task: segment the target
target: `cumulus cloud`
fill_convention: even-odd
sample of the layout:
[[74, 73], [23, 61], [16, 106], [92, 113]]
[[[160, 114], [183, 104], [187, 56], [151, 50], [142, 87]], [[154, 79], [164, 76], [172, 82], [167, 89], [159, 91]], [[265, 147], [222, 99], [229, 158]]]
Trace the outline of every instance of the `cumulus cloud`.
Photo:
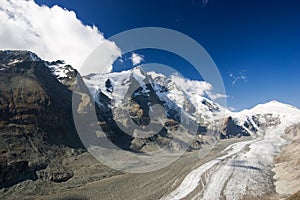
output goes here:
[[211, 100], [215, 100], [225, 98], [229, 97], [225, 94], [218, 93], [214, 92], [214, 90], [213, 86], [209, 83], [205, 81], [202, 81], [190, 80], [182, 77], [176, 73], [172, 75], [171, 74], [171, 79], [184, 90], [196, 93], [197, 95], [204, 96], [208, 96]]
[[135, 66], [139, 64], [143, 61], [143, 57], [142, 56], [138, 54], [133, 52], [130, 58], [130, 59], [132, 62], [133, 66]]
[[210, 99], [215, 100], [222, 98], [227, 98], [229, 97], [225, 94], [218, 93], [214, 93], [210, 91], [208, 91], [206, 92]]
[[98, 45], [102, 44], [107, 47], [106, 53], [98, 60], [100, 67], [102, 63], [110, 64], [106, 71], [111, 71], [112, 69], [111, 65], [115, 59], [121, 55], [119, 48], [112, 42], [105, 39], [103, 35], [98, 29], [97, 27], [84, 25], [77, 17], [75, 12], [64, 9], [56, 5], [50, 8], [46, 6], [39, 6], [32, 0], [25, 1], [15, 0], [0, 0], [0, 49], [30, 50], [36, 53], [42, 58], [50, 61], [59, 59], [64, 60], [69, 64], [78, 69], [80, 68], [87, 57]]

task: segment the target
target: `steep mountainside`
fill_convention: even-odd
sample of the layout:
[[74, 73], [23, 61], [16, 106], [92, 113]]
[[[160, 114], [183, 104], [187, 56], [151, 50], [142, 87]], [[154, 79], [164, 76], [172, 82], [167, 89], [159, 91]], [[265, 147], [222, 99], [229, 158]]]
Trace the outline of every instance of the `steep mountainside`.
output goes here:
[[[0, 51], [0, 138], [0, 153], [1, 166], [0, 173], [0, 187], [9, 186], [25, 179], [34, 179], [38, 178], [36, 172], [47, 167], [53, 157], [57, 157], [58, 155], [70, 150], [69, 148], [83, 148], [72, 120], [72, 93], [67, 86], [62, 84], [53, 76], [46, 63], [40, 59], [33, 53], [25, 51]], [[60, 148], [61, 144], [67, 148]]]

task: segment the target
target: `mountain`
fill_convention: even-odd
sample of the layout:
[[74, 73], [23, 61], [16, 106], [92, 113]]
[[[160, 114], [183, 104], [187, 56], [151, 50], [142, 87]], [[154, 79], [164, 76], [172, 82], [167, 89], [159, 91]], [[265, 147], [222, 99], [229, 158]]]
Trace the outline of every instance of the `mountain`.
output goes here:
[[[0, 153], [1, 166], [0, 169], [0, 187], [6, 187], [27, 179], [35, 179], [39, 178], [36, 172], [47, 168], [57, 154], [62, 154], [73, 149], [77, 149], [84, 148], [77, 134], [72, 118], [72, 93], [68, 86], [61, 84], [48, 67], [48, 63], [42, 60], [34, 53], [27, 51], [0, 51], [0, 138]], [[65, 175], [61, 170], [61, 176], [67, 176], [72, 173], [66, 171]], [[54, 174], [49, 170], [49, 175], [54, 179]], [[67, 148], [60, 148], [61, 144]]]
[[[0, 189], [10, 187], [26, 180], [46, 180], [54, 182], [64, 182], [75, 176], [73, 169], [68, 166], [66, 160], [74, 160], [92, 146], [103, 145], [103, 141], [94, 130], [95, 127], [100, 127], [104, 134], [114, 145], [129, 152], [148, 153], [154, 152], [163, 147], [169, 151], [176, 151], [185, 150], [189, 151], [200, 150], [212, 146], [218, 141], [244, 137], [249, 139], [262, 137], [266, 128], [279, 128], [288, 133], [288, 128], [300, 121], [300, 111], [295, 107], [275, 101], [264, 104], [260, 104], [251, 109], [238, 112], [232, 112], [212, 100], [205, 92], [208, 83], [202, 81], [190, 80], [173, 73], [170, 77], [154, 72], [145, 72], [142, 68], [138, 67], [126, 71], [101, 74], [91, 74], [81, 77], [77, 70], [61, 61], [48, 62], [41, 59], [34, 53], [27, 51], [0, 51], [0, 185]], [[95, 110], [96, 122], [90, 120], [88, 112]], [[290, 151], [286, 150], [286, 155], [290, 157]]]
[[[188, 133], [193, 136], [201, 135], [202, 140], [197, 137], [197, 140], [192, 142], [199, 149], [201, 145], [207, 142], [208, 138], [226, 139], [227, 138], [247, 136], [254, 136], [258, 133], [259, 127], [266, 127], [275, 126], [281, 123], [280, 120], [285, 120], [285, 115], [289, 115], [298, 112], [298, 109], [275, 101], [270, 102], [262, 105], [258, 105], [251, 110], [247, 110], [237, 113], [232, 112], [225, 108], [219, 105], [203, 95], [206, 82], [197, 81], [185, 79], [177, 74], [174, 74], [169, 77], [153, 72], [144, 72], [142, 68], [138, 67], [131, 70], [101, 74], [93, 74], [83, 77], [83, 79], [96, 102], [101, 109], [103, 120], [109, 123], [108, 119], [118, 121], [118, 125], [123, 124], [127, 120], [128, 116], [123, 114], [130, 109], [130, 117], [137, 125], [141, 127], [149, 125], [150, 119], [149, 112], [154, 105], [160, 105], [163, 111], [162, 113], [155, 113], [162, 122], [158, 122], [165, 128], [159, 134], [166, 135], [165, 139], [174, 135], [166, 123], [180, 129], [184, 133]], [[129, 130], [129, 124], [126, 132], [133, 132], [129, 149], [140, 150], [144, 149], [149, 145], [153, 146], [153, 141], [156, 145], [160, 143], [157, 139], [152, 137], [140, 139], [134, 136], [134, 130]], [[185, 142], [191, 143], [191, 141], [186, 140]], [[106, 114], [102, 113], [104, 109]], [[112, 112], [118, 111], [117, 114]], [[124, 130], [124, 127], [120, 129]]]

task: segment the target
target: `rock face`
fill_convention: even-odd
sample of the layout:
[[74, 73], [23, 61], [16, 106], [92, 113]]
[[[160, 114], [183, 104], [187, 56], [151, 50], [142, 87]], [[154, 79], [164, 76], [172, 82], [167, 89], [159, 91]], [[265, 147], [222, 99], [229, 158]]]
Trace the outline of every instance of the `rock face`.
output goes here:
[[250, 136], [250, 133], [242, 127], [236, 124], [236, 122], [231, 118], [233, 117], [229, 116], [224, 121], [223, 125], [221, 129], [220, 139], [230, 138], [235, 137]]
[[2, 187], [4, 186], [8, 187], [14, 185], [15, 183], [23, 181], [27, 179], [35, 180], [37, 179], [37, 175], [35, 173], [33, 168], [29, 167], [29, 162], [27, 161], [16, 161], [11, 163], [7, 163], [7, 161], [5, 161], [1, 160], [1, 167], [0, 178], [0, 182]]
[[208, 101], [204, 99], [202, 100], [202, 104], [206, 105], [209, 109], [211, 112], [218, 111], [219, 111], [219, 107], [216, 105], [212, 103], [211, 103]]
[[64, 166], [59, 165], [54, 167], [50, 165], [44, 170], [42, 170], [38, 172], [38, 177], [43, 180], [49, 180], [55, 182], [65, 182], [71, 178], [72, 178], [74, 174], [73, 171]]
[[0, 158], [1, 162], [0, 175], [0, 188], [5, 187], [26, 179], [37, 179], [36, 171], [46, 167], [51, 162], [50, 158], [54, 153], [53, 149], [64, 151], [64, 147], [75, 148], [82, 148], [83, 146], [77, 134], [72, 118], [72, 93], [66, 85], [61, 84], [51, 72], [47, 64], [31, 52], [23, 51], [0, 51], [0, 136]]

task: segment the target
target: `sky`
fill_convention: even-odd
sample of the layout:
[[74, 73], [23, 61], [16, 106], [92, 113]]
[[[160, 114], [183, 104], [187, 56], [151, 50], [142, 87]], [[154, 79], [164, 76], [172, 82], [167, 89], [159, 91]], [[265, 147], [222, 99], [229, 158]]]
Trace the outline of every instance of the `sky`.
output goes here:
[[[53, 50], [52, 57], [45, 53], [46, 59], [56, 58], [62, 49], [77, 48], [82, 46], [88, 49], [94, 49], [96, 40], [102, 40], [109, 46], [111, 57], [115, 58], [120, 55], [120, 50], [111, 42], [105, 39], [126, 30], [142, 27], [161, 27], [176, 30], [192, 38], [204, 47], [216, 64], [222, 76], [225, 86], [228, 106], [238, 111], [246, 108], [250, 108], [259, 103], [265, 103], [273, 99], [300, 107], [300, 37], [300, 1], [296, 0], [143, 0], [103, 0], [95, 1], [89, 0], [81, 1], [59, 0], [35, 0], [39, 6], [46, 5], [38, 8], [43, 13], [47, 13], [51, 16], [59, 16], [58, 19], [68, 16], [66, 22], [75, 26], [64, 25], [57, 20], [58, 28], [55, 23], [51, 23], [52, 29], [48, 32], [37, 34], [36, 29], [42, 25], [33, 22], [31, 33], [25, 26], [24, 31], [33, 37], [44, 38], [50, 43], [43, 46], [37, 45], [33, 50], [45, 52], [40, 49], [56, 48], [50, 45], [54, 42], [58, 50]], [[155, 62], [169, 65], [177, 69], [186, 77], [193, 79], [198, 79], [189, 63], [166, 52], [147, 50], [135, 53], [143, 56], [140, 60], [137, 55], [127, 55], [140, 63]], [[78, 54], [66, 55], [70, 61], [76, 64], [80, 63]], [[63, 40], [55, 40], [55, 35], [65, 31], [70, 34]], [[0, 29], [0, 38], [7, 33]], [[11, 47], [24, 47], [19, 44]], [[7, 15], [16, 21], [16, 17]], [[4, 48], [3, 44], [0, 44], [0, 48]], [[2, 9], [8, 5], [2, 5]], [[74, 45], [74, 41], [80, 41]], [[37, 18], [33, 16], [30, 20]]]

